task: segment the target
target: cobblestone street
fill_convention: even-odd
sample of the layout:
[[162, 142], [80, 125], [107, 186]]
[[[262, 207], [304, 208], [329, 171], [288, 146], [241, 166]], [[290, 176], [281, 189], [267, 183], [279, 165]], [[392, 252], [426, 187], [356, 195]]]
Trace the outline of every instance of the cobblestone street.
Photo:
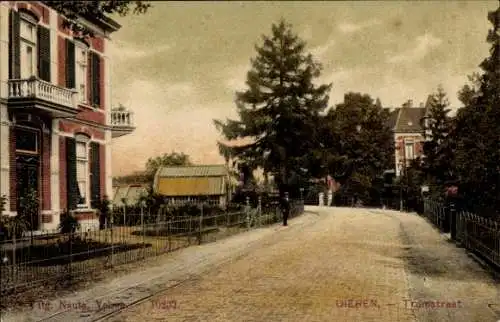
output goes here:
[[[291, 221], [288, 227], [274, 226], [247, 232], [215, 243], [189, 248], [171, 256], [159, 267], [150, 268], [129, 277], [129, 282], [142, 283], [145, 288], [164, 287], [183, 272], [198, 276], [143, 303], [126, 309], [108, 321], [439, 321], [495, 322], [499, 319], [487, 305], [494, 306], [500, 303], [494, 280], [460, 249], [448, 242], [422, 218], [416, 215], [377, 210], [309, 207], [317, 213], [308, 213]], [[96, 292], [124, 287], [126, 282], [114, 281], [65, 300], [69, 303], [92, 301], [100, 297], [107, 304], [132, 302], [139, 293], [104, 298]], [[97, 316], [70, 311], [56, 321], [90, 321]], [[198, 268], [209, 262], [222, 262], [226, 262], [202, 273]], [[155, 274], [160, 276], [163, 270], [164, 276], [148, 281], [144, 279]]]
[[[162, 300], [146, 303], [117, 317], [113, 321], [159, 320], [164, 321], [413, 321], [496, 321], [486, 305], [495, 300], [496, 292], [481, 269], [460, 250], [448, 244], [420, 217], [392, 212], [379, 213], [364, 210], [336, 209], [325, 213], [321, 213], [314, 224], [300, 229], [294, 229], [293, 224], [288, 231], [281, 231], [280, 241], [271, 244], [213, 272], [198, 280], [164, 294]], [[406, 247], [430, 253], [426, 257], [419, 257], [417, 263], [411, 263], [413, 254]], [[176, 307], [157, 305], [175, 300]], [[407, 231], [411, 231], [409, 239], [401, 236]], [[441, 304], [452, 308], [438, 308]], [[436, 270], [441, 272], [440, 276], [435, 275]], [[419, 308], [411, 310], [412, 305]], [[430, 301], [445, 302], [439, 304]]]

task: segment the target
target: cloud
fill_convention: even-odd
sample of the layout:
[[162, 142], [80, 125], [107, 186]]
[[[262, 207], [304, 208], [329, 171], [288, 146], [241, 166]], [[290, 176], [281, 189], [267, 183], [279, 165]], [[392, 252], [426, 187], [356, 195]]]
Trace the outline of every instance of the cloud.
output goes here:
[[248, 72], [251, 68], [251, 66], [248, 62], [247, 64], [243, 64], [228, 70], [225, 79], [226, 79], [225, 83], [226, 89], [232, 92], [236, 91], [240, 91], [246, 89], [246, 77]]
[[324, 58], [325, 54], [335, 45], [335, 40], [333, 39], [330, 40], [325, 43], [325, 44], [317, 46], [311, 49], [311, 53], [315, 58], [320, 59]]
[[114, 104], [118, 100], [131, 109], [138, 109], [141, 114], [146, 113], [143, 107], [146, 104], [148, 104], [147, 110], [156, 109], [160, 109], [164, 111], [175, 110], [177, 106], [194, 104], [200, 102], [200, 98], [193, 83], [188, 82], [168, 83], [164, 83], [160, 84], [156, 82], [149, 81], [142, 79], [137, 79], [122, 86], [115, 86], [113, 92]]
[[347, 22], [341, 23], [338, 25], [338, 29], [343, 33], [351, 33], [359, 31], [363, 29], [378, 25], [381, 23], [379, 20], [370, 20], [363, 23], [356, 24], [354, 23]]
[[234, 117], [234, 109], [228, 108], [228, 104], [221, 102], [208, 102], [202, 99], [192, 83], [175, 83], [163, 84], [142, 80], [136, 80], [118, 89], [119, 93], [114, 93], [115, 97], [120, 97], [120, 101], [126, 107], [133, 111], [136, 130], [132, 133], [121, 138], [113, 139], [113, 154], [112, 158], [114, 173], [116, 175], [142, 170], [147, 159], [163, 153], [174, 151], [183, 152], [191, 156], [194, 162], [203, 163], [221, 163], [224, 159], [219, 155], [216, 143], [219, 135], [213, 124], [213, 119], [224, 119], [228, 117]]
[[396, 55], [393, 55], [387, 58], [387, 62], [391, 63], [414, 62], [418, 61], [425, 57], [431, 50], [437, 47], [442, 43], [442, 39], [436, 37], [429, 33], [416, 37], [415, 41], [416, 43], [414, 47]]
[[299, 34], [302, 39], [307, 41], [313, 38], [313, 30], [311, 26], [309, 25], [307, 25]]
[[173, 46], [168, 44], [160, 45], [148, 48], [143, 46], [144, 47], [136, 47], [128, 43], [124, 42], [118, 42], [114, 41], [110, 43], [110, 47], [109, 52], [112, 59], [117, 60], [130, 60], [143, 59], [156, 54], [165, 52], [170, 50]]

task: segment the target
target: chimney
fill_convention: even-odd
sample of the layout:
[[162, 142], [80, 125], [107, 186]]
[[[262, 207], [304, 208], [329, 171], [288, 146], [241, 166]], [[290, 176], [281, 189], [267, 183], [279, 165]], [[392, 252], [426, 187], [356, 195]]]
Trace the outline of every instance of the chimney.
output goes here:
[[419, 107], [422, 108], [424, 108], [424, 104], [425, 103], [421, 102]]
[[413, 100], [409, 99], [407, 105], [408, 103], [408, 107], [411, 108], [413, 107]]

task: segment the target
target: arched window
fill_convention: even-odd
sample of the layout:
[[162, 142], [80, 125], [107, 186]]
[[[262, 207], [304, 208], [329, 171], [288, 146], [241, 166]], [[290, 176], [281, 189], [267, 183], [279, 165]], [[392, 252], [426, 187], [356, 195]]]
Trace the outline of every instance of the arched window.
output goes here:
[[89, 195], [90, 191], [89, 178], [89, 149], [90, 137], [84, 134], [77, 133], [75, 136], [76, 145], [77, 179], [80, 197], [78, 204], [78, 208], [89, 208]]

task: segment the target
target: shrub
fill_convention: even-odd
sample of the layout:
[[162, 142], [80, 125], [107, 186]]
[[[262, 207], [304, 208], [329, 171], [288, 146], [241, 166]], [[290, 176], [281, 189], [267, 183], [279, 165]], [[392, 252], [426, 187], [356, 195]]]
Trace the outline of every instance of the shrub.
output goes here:
[[75, 233], [76, 231], [80, 226], [80, 225], [77, 219], [72, 215], [66, 211], [61, 214], [61, 219], [59, 225], [59, 229], [61, 233]]
[[4, 240], [7, 239], [11, 239], [15, 236], [16, 238], [22, 237], [23, 232], [29, 229], [30, 224], [26, 217], [26, 213], [14, 216], [2, 215], [5, 210], [6, 198], [5, 196], [0, 196], [0, 239]]
[[0, 197], [0, 216], [5, 210], [6, 198], [7, 197], [3, 195], [1, 196]]

